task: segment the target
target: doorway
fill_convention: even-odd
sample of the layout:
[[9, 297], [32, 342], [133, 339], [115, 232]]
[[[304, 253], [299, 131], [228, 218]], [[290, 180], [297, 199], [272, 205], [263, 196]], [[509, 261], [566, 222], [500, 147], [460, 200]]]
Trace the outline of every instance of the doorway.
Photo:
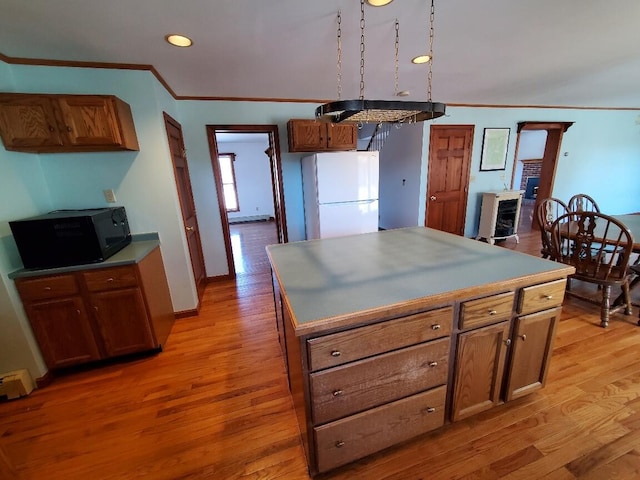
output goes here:
[[[540, 200], [551, 197], [554, 183], [557, 164], [563, 135], [574, 122], [518, 122], [518, 135], [515, 152], [511, 186], [515, 190], [525, 190], [524, 210], [521, 215], [521, 224], [527, 229], [538, 230], [537, 224], [534, 220], [536, 210]], [[522, 151], [531, 149], [525, 139], [532, 134], [542, 133], [546, 131], [546, 136], [535, 137], [540, 138], [543, 145], [532, 149], [540, 151], [539, 165], [535, 174], [538, 178], [533, 187], [526, 177], [526, 172], [518, 162], [522, 163], [526, 160], [538, 160], [524, 157], [530, 157]], [[530, 190], [535, 190], [535, 194], [530, 193]]]
[[[287, 234], [279, 141], [277, 125], [207, 125], [207, 130], [212, 166], [217, 193], [229, 278], [234, 278], [239, 274], [250, 273], [254, 270], [249, 265], [257, 265], [254, 256], [243, 259], [243, 240], [252, 242], [250, 250], [254, 253], [264, 254], [264, 245], [271, 243], [286, 243], [288, 239]], [[265, 160], [268, 164], [268, 187], [271, 193], [272, 214], [262, 215], [262, 211], [255, 209], [252, 203], [248, 205], [240, 199], [237, 211], [232, 214], [232, 222], [225, 200], [225, 186], [218, 156], [231, 153], [226, 140], [243, 143], [266, 139], [266, 147], [253, 155], [260, 156], [254, 160]], [[251, 228], [249, 224], [268, 222], [274, 227], [273, 236], [258, 224]], [[252, 182], [265, 182], [264, 177], [257, 177]], [[256, 248], [256, 241], [265, 243]], [[255, 231], [261, 231], [261, 235], [256, 235]]]

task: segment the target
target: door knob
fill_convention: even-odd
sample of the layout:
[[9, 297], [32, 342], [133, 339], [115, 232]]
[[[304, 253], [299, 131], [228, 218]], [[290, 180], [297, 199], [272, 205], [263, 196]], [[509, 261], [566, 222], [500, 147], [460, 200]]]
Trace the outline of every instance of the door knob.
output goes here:
[[430, 200], [434, 201], [436, 200], [436, 196], [432, 196], [434, 195], [430, 196]]

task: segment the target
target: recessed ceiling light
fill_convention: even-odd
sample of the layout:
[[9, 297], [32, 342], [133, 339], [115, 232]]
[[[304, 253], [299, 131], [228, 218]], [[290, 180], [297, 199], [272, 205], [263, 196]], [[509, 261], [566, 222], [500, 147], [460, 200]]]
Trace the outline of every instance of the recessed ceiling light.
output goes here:
[[380, 6], [384, 6], [392, 2], [394, 0], [366, 0], [369, 5], [376, 7]]
[[421, 55], [414, 57], [411, 61], [412, 63], [417, 64], [421, 64], [429, 62], [431, 58], [429, 55]]
[[191, 39], [185, 36], [178, 34], [170, 34], [165, 37], [166, 41], [171, 44], [175, 46], [182, 47], [190, 47], [193, 43]]

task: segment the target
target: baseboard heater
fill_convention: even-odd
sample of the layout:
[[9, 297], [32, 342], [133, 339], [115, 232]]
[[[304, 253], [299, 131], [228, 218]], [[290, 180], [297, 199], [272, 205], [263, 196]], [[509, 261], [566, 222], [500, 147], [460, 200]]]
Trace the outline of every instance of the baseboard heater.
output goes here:
[[268, 215], [257, 215], [253, 216], [239, 217], [229, 218], [228, 220], [230, 224], [239, 223], [244, 223], [264, 221], [269, 221], [273, 220], [273, 217]]

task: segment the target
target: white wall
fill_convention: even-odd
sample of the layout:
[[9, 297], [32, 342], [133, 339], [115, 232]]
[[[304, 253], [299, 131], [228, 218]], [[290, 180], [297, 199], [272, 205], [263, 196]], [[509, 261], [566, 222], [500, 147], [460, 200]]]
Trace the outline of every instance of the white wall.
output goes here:
[[264, 152], [269, 146], [268, 136], [261, 134], [253, 134], [261, 137], [261, 141], [239, 142], [230, 142], [218, 143], [218, 153], [235, 153], [234, 167], [239, 208], [239, 212], [228, 212], [229, 219], [239, 219], [257, 216], [265, 216], [274, 217], [275, 213], [273, 201], [270, 159]]
[[379, 227], [383, 229], [399, 228], [419, 225], [419, 208], [420, 180], [421, 152], [423, 141], [423, 125], [419, 124], [403, 125], [400, 129], [392, 128], [380, 152], [379, 211]]

